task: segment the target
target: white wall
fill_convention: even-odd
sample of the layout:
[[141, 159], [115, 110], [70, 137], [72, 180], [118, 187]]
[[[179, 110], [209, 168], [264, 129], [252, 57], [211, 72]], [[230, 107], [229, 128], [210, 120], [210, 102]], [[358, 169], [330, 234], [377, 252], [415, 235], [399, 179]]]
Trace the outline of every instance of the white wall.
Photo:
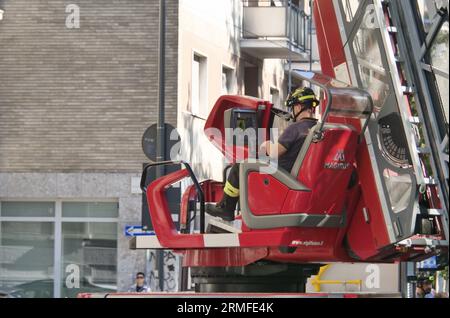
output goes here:
[[[183, 159], [191, 163], [196, 173], [200, 179], [205, 178], [221, 179], [224, 165], [223, 156], [206, 138], [203, 133], [205, 121], [216, 100], [222, 93], [222, 66], [233, 69], [235, 80], [230, 94], [244, 94], [244, 64], [248, 63], [255, 64], [261, 68], [261, 77], [258, 81], [258, 88], [259, 97], [269, 100], [271, 87], [279, 90], [281, 98], [285, 97], [283, 64], [283, 60], [267, 60], [261, 61], [241, 54], [239, 42], [242, 29], [242, 0], [179, 0], [179, 48], [178, 91], [178, 130], [182, 140], [181, 151]], [[193, 117], [191, 111], [192, 87], [192, 59], [194, 52], [207, 58], [207, 112]]]

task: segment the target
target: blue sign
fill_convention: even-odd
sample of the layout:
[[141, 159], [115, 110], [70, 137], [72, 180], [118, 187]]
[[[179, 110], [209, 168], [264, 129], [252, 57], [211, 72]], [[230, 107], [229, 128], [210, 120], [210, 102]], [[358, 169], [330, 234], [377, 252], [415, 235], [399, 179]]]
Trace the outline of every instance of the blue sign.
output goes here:
[[146, 236], [155, 235], [155, 233], [154, 231], [150, 231], [144, 230], [142, 226], [132, 225], [131, 226], [127, 225], [128, 226], [125, 226], [124, 232], [125, 236], [133, 237], [134, 236]]
[[436, 256], [433, 256], [429, 258], [418, 263], [417, 266], [420, 269], [437, 269], [437, 260]]

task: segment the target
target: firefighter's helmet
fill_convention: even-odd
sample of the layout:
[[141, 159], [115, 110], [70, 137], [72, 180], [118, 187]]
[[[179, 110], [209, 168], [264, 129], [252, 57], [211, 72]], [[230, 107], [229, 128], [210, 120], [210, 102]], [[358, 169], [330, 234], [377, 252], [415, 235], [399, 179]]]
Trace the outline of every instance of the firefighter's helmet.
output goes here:
[[314, 108], [318, 106], [320, 102], [316, 97], [314, 92], [311, 88], [305, 87], [301, 87], [303, 88], [298, 88], [291, 92], [286, 100], [285, 104], [287, 107], [292, 109], [295, 105], [300, 104], [304, 108]]

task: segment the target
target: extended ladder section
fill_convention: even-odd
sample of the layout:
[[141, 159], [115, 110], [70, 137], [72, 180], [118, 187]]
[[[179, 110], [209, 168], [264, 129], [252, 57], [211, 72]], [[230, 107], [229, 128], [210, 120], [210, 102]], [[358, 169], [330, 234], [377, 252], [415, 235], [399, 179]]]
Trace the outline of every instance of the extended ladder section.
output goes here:
[[[436, 8], [430, 28], [425, 32], [418, 1], [397, 1], [375, 0], [360, 1], [348, 0], [333, 0], [334, 8], [340, 30], [348, 73], [352, 84], [368, 91], [374, 100], [375, 110], [366, 138], [385, 222], [390, 244], [448, 246], [448, 110], [448, 88], [442, 86], [437, 77], [448, 80], [448, 8]], [[337, 80], [346, 76], [340, 67], [334, 67]], [[440, 54], [444, 63], [436, 58], [436, 50], [445, 51]], [[435, 46], [436, 41], [445, 44]], [[446, 28], [446, 33], [441, 31]]]
[[[426, 233], [428, 220], [435, 219], [434, 225], [441, 226], [448, 241], [448, 204], [449, 198], [448, 175], [448, 117], [445, 113], [445, 109], [449, 105], [443, 105], [444, 100], [441, 96], [446, 93], [437, 84], [437, 75], [446, 77], [448, 82], [448, 64], [446, 69], [441, 68], [446, 66], [433, 60], [436, 41], [446, 21], [448, 33], [448, 8], [437, 8], [429, 30], [426, 34], [417, 1], [410, 1], [406, 3], [395, 1], [382, 1], [382, 17], [386, 23], [381, 29], [385, 33], [386, 49], [393, 49], [387, 54], [393, 54], [399, 78], [398, 83], [393, 82], [406, 98], [403, 120], [406, 127], [413, 132], [411, 154], [421, 195], [421, 202], [417, 223]], [[448, 62], [448, 43], [445, 54]]]

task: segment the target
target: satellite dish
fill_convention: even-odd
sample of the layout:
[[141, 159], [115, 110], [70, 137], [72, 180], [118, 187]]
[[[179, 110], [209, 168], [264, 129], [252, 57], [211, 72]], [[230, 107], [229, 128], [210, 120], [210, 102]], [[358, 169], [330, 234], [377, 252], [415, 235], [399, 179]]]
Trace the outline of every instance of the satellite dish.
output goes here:
[[[154, 124], [147, 128], [142, 137], [142, 148], [145, 155], [152, 161], [157, 161], [156, 156], [157, 158], [157, 124]], [[178, 133], [175, 128], [171, 125], [166, 123], [165, 126], [165, 149], [164, 160], [170, 160], [170, 151], [174, 145], [180, 141], [180, 137]], [[172, 135], [172, 141], [171, 137]]]

